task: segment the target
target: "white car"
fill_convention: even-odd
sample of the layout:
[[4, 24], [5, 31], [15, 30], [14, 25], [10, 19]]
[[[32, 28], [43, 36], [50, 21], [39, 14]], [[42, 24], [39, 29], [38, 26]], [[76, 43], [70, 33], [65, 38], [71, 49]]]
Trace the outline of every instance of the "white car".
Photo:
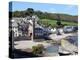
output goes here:
[[52, 34], [53, 33], [56, 33], [56, 29], [54, 28], [55, 29], [51, 29]]
[[75, 30], [74, 26], [66, 26], [63, 28], [63, 32], [66, 33], [74, 32]]

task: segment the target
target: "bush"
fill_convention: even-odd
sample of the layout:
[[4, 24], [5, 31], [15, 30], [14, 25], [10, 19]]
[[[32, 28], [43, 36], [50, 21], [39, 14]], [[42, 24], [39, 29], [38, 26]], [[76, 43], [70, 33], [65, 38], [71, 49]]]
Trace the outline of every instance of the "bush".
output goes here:
[[37, 55], [42, 54], [44, 49], [44, 46], [41, 44], [36, 45], [38, 46], [33, 46], [32, 48], [32, 52]]

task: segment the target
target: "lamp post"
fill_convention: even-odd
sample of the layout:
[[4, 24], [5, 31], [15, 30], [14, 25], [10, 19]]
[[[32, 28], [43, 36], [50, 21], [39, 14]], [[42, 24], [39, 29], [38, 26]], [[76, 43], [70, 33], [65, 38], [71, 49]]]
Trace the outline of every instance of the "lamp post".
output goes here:
[[60, 15], [58, 13], [57, 15], [57, 22], [58, 28], [61, 24]]
[[32, 42], [34, 40], [35, 36], [35, 16], [32, 16], [32, 23], [33, 21], [32, 28], [33, 26], [32, 35]]
[[60, 15], [58, 13], [57, 15], [57, 24], [56, 22], [57, 26], [57, 35], [61, 35], [60, 31], [59, 30], [59, 29], [61, 25]]

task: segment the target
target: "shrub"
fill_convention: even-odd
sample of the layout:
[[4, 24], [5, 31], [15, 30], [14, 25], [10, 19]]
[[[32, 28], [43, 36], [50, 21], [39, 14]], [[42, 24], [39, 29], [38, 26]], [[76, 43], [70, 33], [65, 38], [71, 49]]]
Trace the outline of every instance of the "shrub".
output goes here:
[[32, 49], [33, 53], [37, 55], [42, 54], [44, 49], [44, 46], [41, 44], [36, 45], [38, 46], [33, 46]]

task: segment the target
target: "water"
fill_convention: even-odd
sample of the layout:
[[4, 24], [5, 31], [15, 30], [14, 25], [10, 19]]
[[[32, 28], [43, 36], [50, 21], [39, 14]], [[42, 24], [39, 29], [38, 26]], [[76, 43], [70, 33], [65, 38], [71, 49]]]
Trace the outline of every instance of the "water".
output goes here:
[[52, 46], [48, 46], [46, 49], [47, 52], [49, 53], [53, 53], [58, 52], [59, 46], [57, 45], [50, 45]]
[[[58, 44], [54, 45], [55, 44], [52, 45], [51, 45], [46, 48], [46, 52], [48, 53], [48, 56], [52, 56], [50, 55], [56, 56], [56, 53], [58, 56], [59, 52], [58, 54], [59, 48], [60, 45], [56, 45]], [[70, 36], [67, 38], [70, 43], [76, 45], [74, 46], [78, 46], [78, 36]]]
[[59, 46], [57, 45], [51, 45], [46, 48], [46, 52], [45, 55], [50, 56], [58, 56], [59, 54], [58, 55]]

